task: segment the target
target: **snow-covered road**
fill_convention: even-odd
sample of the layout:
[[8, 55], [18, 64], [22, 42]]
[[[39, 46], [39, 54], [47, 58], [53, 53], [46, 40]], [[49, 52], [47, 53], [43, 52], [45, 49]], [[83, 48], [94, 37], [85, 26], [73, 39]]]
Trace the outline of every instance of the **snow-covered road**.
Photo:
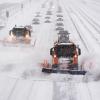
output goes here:
[[[27, 4], [23, 10], [18, 12], [12, 16], [8, 19], [6, 27], [4, 29], [0, 30], [0, 40], [4, 39], [5, 38], [9, 35], [9, 30], [15, 25], [27, 25], [31, 24], [33, 28], [32, 39], [32, 40], [36, 40], [35, 46], [33, 47], [23, 47], [19, 46], [19, 47], [15, 46], [13, 47], [5, 46], [0, 43], [0, 96], [0, 100], [99, 100], [100, 96], [99, 97], [100, 89], [100, 83], [99, 79], [100, 75], [99, 61], [100, 53], [99, 54], [100, 46], [100, 15], [98, 12], [100, 9], [100, 2], [96, 0], [97, 1], [89, 0], [54, 0], [34, 0], [30, 3], [32, 4], [28, 3]], [[73, 76], [69, 75], [53, 74], [45, 74], [41, 72], [41, 70], [40, 63], [44, 61], [46, 58], [51, 64], [51, 58], [49, 54], [49, 51], [53, 44], [57, 39], [57, 31], [54, 29], [56, 28], [57, 12], [59, 6], [61, 6], [63, 13], [62, 11], [64, 22], [63, 20], [65, 30], [68, 30], [71, 34], [70, 36], [73, 41], [80, 46], [81, 50], [82, 50], [82, 54], [79, 58], [79, 64], [81, 64], [84, 59], [85, 59], [87, 63], [85, 65], [87, 70], [90, 70], [88, 74], [85, 76], [76, 76], [78, 75]], [[39, 17], [40, 23], [39, 25], [33, 25], [32, 23], [33, 17], [34, 19], [38, 11], [39, 12], [40, 12], [41, 17]], [[44, 23], [46, 19], [45, 20], [46, 14], [49, 9], [53, 13], [50, 16], [51, 23]], [[90, 68], [90, 63], [92, 63], [91, 67]]]

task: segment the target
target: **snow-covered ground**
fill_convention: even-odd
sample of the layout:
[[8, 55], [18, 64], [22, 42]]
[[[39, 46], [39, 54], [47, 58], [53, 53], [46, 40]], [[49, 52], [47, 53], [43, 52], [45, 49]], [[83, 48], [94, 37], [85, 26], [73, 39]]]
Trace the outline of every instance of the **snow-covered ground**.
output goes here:
[[[12, 16], [7, 20], [7, 25], [1, 30], [0, 31], [0, 40], [2, 40], [9, 36], [9, 31], [13, 26], [18, 25], [29, 25], [31, 24], [33, 28], [32, 37], [33, 44], [35, 39], [36, 40], [35, 45], [34, 47], [14, 46], [15, 47], [9, 46], [11, 47], [3, 45], [5, 44], [0, 43], [0, 96], [0, 100], [99, 100], [100, 96], [99, 97], [100, 89], [100, 70], [99, 66], [100, 52], [99, 54], [100, 46], [100, 28], [99, 30], [100, 24], [100, 16], [99, 12], [100, 8], [100, 1], [98, 0], [63, 0], [31, 0], [31, 4], [29, 1], [25, 6], [24, 9], [18, 12]], [[89, 72], [84, 76], [79, 76], [75, 75], [75, 76], [70, 75], [54, 74], [45, 74], [41, 72], [41, 70], [40, 63], [44, 61], [44, 59], [46, 59], [50, 62], [51, 62], [51, 58], [49, 54], [49, 51], [53, 44], [57, 39], [56, 23], [58, 6], [61, 6], [63, 13], [64, 22], [63, 20], [65, 30], [67, 30], [71, 33], [70, 37], [75, 43], [79, 45], [82, 51], [82, 55], [79, 58], [79, 64], [84, 66], [84, 68]], [[38, 11], [39, 12], [40, 12], [41, 17], [39, 17], [40, 23], [39, 25], [32, 25], [32, 21], [35, 17]], [[44, 23], [46, 19], [44, 18], [47, 16], [46, 13], [49, 9], [54, 14], [50, 15], [52, 23]], [[46, 7], [42, 8], [43, 4]], [[50, 5], [52, 1], [53, 5]]]
[[25, 0], [0, 0], [0, 4], [5, 3], [9, 3], [7, 2], [12, 3], [18, 3], [23, 1]]

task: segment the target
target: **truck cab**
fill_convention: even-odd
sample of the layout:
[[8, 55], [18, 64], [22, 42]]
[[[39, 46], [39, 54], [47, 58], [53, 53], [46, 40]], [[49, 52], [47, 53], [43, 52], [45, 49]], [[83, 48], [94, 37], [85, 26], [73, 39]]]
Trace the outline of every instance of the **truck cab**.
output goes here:
[[73, 43], [69, 42], [70, 43], [57, 43], [54, 47], [50, 49], [50, 55], [52, 56], [53, 66], [57, 67], [63, 64], [66, 64], [66, 67], [71, 68], [73, 68], [74, 65], [74, 68], [77, 68], [78, 64], [78, 56], [81, 55], [81, 51], [79, 47], [75, 47], [77, 46]]

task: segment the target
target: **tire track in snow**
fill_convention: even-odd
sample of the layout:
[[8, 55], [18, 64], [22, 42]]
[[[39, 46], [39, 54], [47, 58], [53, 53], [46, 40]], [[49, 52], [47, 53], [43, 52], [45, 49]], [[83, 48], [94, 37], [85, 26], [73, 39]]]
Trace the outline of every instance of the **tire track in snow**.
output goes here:
[[71, 77], [67, 77], [66, 80], [59, 82], [61, 81], [57, 82], [55, 80], [53, 83], [53, 87], [54, 91], [53, 89], [54, 93], [53, 96], [53, 100], [76, 100], [76, 94], [75, 96], [76, 92], [76, 89], [75, 88], [76, 82], [73, 82], [73, 76], [69, 76]]
[[[81, 100], [81, 98], [82, 98], [82, 100], [84, 99], [84, 100], [93, 100], [91, 91], [88, 85], [89, 85], [88, 82], [84, 82], [84, 76], [82, 77], [81, 82], [80, 84], [77, 85], [79, 87], [77, 88], [78, 89], [79, 100]], [[78, 88], [79, 88], [79, 89]], [[85, 96], [85, 97], [84, 97]], [[83, 97], [83, 98], [82, 98]]]
[[66, 94], [65, 87], [63, 91], [61, 91], [61, 87], [62, 88], [67, 86], [65, 84], [67, 83], [59, 82], [53, 82], [53, 100], [64, 100], [65, 98], [68, 100], [69, 100], [67, 95], [67, 98], [66, 96]]
[[[77, 6], [74, 5], [75, 9], [76, 7], [79, 14], [92, 26], [97, 32], [99, 35], [100, 33], [100, 25], [92, 18], [87, 15], [86, 12], [85, 8], [77, 8], [77, 7]], [[85, 9], [85, 13], [84, 11]], [[84, 10], [83, 11], [83, 9], [84, 9]], [[88, 12], [87, 11], [87, 13], [88, 13]]]
[[[98, 24], [91, 18], [87, 15], [86, 15], [82, 9], [79, 9], [78, 11], [80, 15], [82, 15], [83, 18], [95, 29], [98, 33], [99, 34], [100, 34], [100, 30], [98, 29], [100, 29], [100, 25]], [[97, 29], [97, 27], [98, 27], [98, 28]]]
[[28, 95], [26, 100], [29, 100], [29, 98], [31, 94], [33, 87], [34, 83], [33, 81], [31, 86], [30, 87], [30, 91], [29, 89]]
[[86, 85], [90, 98], [90, 100], [94, 100], [92, 98], [92, 96], [91, 92], [88, 86], [88, 82]]
[[13, 87], [14, 88], [12, 88], [7, 100], [11, 100], [10, 99], [16, 87], [19, 80], [20, 79], [16, 79], [15, 83]]
[[70, 8], [71, 12], [72, 10], [73, 12], [77, 17], [80, 22], [81, 22], [84, 27], [89, 33], [92, 37], [93, 39], [94, 37], [94, 39], [97, 43], [98, 44], [100, 45], [100, 43], [98, 39], [97, 40], [97, 36], [96, 38], [93, 33], [86, 25], [83, 20], [79, 17], [77, 13], [74, 12], [72, 8]]

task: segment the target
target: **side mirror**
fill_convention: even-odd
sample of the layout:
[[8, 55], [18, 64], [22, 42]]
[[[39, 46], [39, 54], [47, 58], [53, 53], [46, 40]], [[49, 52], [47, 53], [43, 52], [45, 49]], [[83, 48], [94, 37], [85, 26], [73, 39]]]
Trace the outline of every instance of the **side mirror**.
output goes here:
[[78, 48], [78, 54], [81, 55], [81, 50], [82, 49]]
[[53, 53], [53, 48], [51, 48], [50, 51], [50, 55], [54, 54]]

